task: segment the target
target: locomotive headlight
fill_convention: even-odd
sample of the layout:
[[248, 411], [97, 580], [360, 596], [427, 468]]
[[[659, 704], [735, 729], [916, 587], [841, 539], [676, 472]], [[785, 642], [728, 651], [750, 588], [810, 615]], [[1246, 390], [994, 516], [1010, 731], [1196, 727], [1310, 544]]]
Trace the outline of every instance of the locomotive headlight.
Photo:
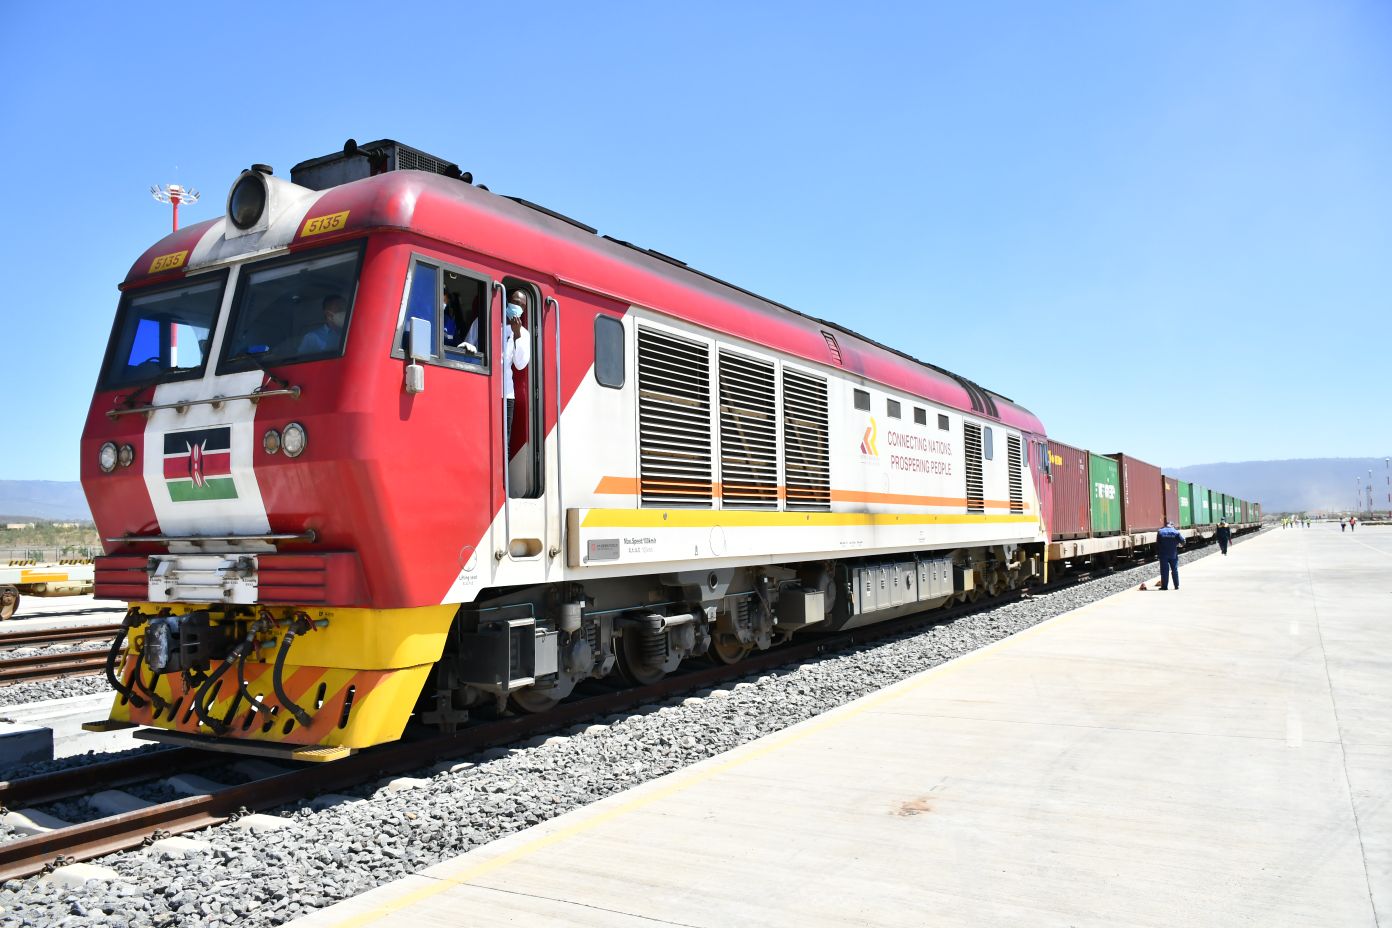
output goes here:
[[268, 198], [266, 182], [260, 172], [254, 170], [245, 171], [234, 184], [228, 198], [227, 214], [233, 225], [242, 230], [250, 229], [260, 220], [265, 210]]
[[263, 450], [268, 454], [274, 455], [282, 448], [282, 440], [281, 435], [276, 429], [272, 428], [267, 430], [263, 436]]
[[135, 461], [135, 448], [130, 444], [122, 444], [118, 450], [117, 459], [120, 466], [124, 467], [128, 467]]
[[100, 469], [105, 473], [111, 473], [117, 465], [118, 459], [118, 450], [116, 445], [112, 442], [107, 442], [102, 444], [99, 450], [98, 460]]
[[307, 437], [304, 427], [295, 421], [285, 426], [281, 438], [281, 446], [287, 456], [292, 458], [297, 457], [304, 451], [307, 443]]

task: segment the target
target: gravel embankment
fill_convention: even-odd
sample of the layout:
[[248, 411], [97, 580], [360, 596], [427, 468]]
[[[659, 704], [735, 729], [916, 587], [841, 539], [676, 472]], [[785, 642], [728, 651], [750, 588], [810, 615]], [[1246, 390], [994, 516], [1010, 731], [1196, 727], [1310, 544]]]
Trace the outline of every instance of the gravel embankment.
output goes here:
[[[91, 882], [77, 892], [34, 879], [9, 882], [0, 887], [0, 926], [42, 925], [185, 926], [234, 924], [248, 928], [277, 925], [586, 804], [777, 731], [1060, 614], [1159, 576], [1152, 564], [798, 666], [625, 717], [614, 717], [518, 748], [486, 752], [462, 770], [416, 773], [426, 782], [394, 792], [375, 784], [356, 791], [361, 800], [314, 811], [303, 805], [282, 811], [294, 821], [295, 828], [253, 835], [226, 824], [196, 835], [213, 845], [184, 859], [163, 859], [148, 849], [96, 861], [120, 872], [121, 882]], [[1211, 547], [1181, 556], [1185, 562], [1217, 552]]]

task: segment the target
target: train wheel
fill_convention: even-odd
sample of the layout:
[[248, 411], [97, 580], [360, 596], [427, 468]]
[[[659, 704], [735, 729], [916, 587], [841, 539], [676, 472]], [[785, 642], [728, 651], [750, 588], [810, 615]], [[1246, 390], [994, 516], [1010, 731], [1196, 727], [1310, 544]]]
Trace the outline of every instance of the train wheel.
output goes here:
[[11, 619], [17, 610], [20, 602], [20, 594], [14, 586], [2, 586], [0, 590], [0, 621]]
[[517, 712], [527, 714], [541, 714], [549, 711], [559, 704], [562, 698], [551, 691], [539, 691], [531, 687], [527, 687], [509, 695], [509, 704]]
[[663, 661], [646, 657], [643, 652], [644, 636], [637, 634], [625, 634], [616, 638], [614, 644], [617, 666], [622, 677], [630, 683], [636, 685], [649, 685], [657, 682], [664, 678], [666, 673], [662, 666]]
[[712, 638], [707, 654], [714, 663], [725, 665], [730, 665], [740, 662], [752, 652], [752, 645], [741, 645], [737, 638], [731, 635], [715, 634]]

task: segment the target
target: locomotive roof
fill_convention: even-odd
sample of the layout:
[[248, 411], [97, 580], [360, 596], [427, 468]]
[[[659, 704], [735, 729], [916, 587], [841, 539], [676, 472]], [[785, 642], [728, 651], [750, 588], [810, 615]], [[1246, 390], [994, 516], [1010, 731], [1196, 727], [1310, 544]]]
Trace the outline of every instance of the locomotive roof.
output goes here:
[[[834, 322], [817, 318], [697, 270], [670, 256], [603, 235], [588, 226], [525, 200], [495, 194], [459, 180], [421, 171], [397, 170], [308, 194], [306, 217], [348, 212], [343, 228], [333, 235], [315, 235], [314, 244], [357, 235], [370, 228], [402, 228], [535, 269], [545, 268], [559, 285], [611, 297], [787, 352], [817, 364], [837, 367], [880, 383], [1041, 435], [1044, 427], [1029, 410], [954, 373], [877, 342]], [[220, 240], [225, 217], [181, 228], [154, 245], [133, 265], [122, 287], [170, 275], [150, 273], [164, 256], [187, 250], [187, 270], [200, 267], [200, 243], [210, 236]], [[257, 240], [251, 250], [257, 252], [291, 245], [303, 227], [303, 219], [283, 241]]]

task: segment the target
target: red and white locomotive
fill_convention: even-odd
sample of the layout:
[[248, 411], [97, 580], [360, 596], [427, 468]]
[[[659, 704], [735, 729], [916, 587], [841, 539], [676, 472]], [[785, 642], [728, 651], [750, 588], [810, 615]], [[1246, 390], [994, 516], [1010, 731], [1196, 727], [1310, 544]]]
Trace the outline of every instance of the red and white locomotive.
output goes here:
[[[529, 203], [475, 186], [453, 166], [385, 140], [296, 165], [287, 183], [259, 164], [236, 179], [223, 217], [178, 230], [145, 252], [129, 271], [81, 444], [82, 480], [107, 551], [96, 568], [97, 595], [133, 603], [109, 674], [118, 692], [108, 725], [145, 725], [157, 737], [325, 759], [400, 736], [410, 716], [449, 728], [483, 705], [544, 712], [590, 676], [653, 681], [695, 654], [731, 661], [799, 633], [866, 624], [1027, 583], [1043, 572], [1047, 535], [1044, 427], [1029, 411], [966, 380]], [[516, 339], [531, 351], [527, 367], [505, 366], [506, 300], [527, 304]], [[515, 399], [509, 438], [508, 379]]]

